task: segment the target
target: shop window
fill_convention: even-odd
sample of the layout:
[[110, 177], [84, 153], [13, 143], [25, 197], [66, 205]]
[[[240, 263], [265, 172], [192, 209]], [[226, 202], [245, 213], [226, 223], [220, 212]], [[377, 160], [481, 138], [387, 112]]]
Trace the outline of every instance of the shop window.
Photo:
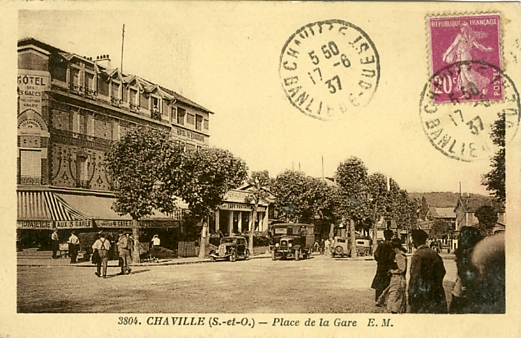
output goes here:
[[184, 125], [185, 116], [186, 114], [186, 110], [182, 108], [178, 108], [177, 111], [177, 124], [182, 125]]
[[202, 130], [203, 118], [202, 116], [198, 115], [196, 115], [196, 129], [198, 130]]

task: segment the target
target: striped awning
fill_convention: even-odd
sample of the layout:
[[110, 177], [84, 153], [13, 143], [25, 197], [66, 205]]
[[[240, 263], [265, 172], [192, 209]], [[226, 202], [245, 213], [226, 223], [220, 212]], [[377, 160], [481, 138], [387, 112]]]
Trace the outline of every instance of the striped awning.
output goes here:
[[88, 220], [90, 218], [73, 208], [59, 196], [49, 191], [17, 191], [17, 205], [18, 207], [17, 220], [41, 220], [64, 221]]
[[88, 219], [88, 217], [73, 208], [62, 198], [56, 194], [49, 192], [43, 192], [48, 206], [50, 210], [53, 220], [68, 221], [81, 220]]

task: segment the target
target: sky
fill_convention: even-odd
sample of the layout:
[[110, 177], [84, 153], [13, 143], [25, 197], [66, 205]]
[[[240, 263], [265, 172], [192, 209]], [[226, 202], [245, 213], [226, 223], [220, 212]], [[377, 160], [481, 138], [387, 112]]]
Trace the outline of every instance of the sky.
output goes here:
[[[363, 14], [352, 10], [358, 5], [325, 3], [318, 6], [289, 3], [180, 2], [176, 3], [137, 3], [118, 6], [116, 10], [94, 10], [88, 6], [71, 6], [59, 11], [52, 7], [47, 10], [23, 10], [19, 12], [18, 38], [32, 37], [69, 52], [86, 56], [110, 54], [113, 68], [121, 66], [122, 25], [125, 24], [124, 56], [123, 72], [137, 75], [178, 92], [214, 112], [210, 119], [210, 145], [227, 149], [246, 162], [250, 170], [268, 170], [272, 178], [286, 169], [300, 169], [312, 177], [333, 176], [339, 163], [352, 156], [360, 158], [368, 168], [369, 173], [378, 172], [391, 177], [403, 188], [411, 192], [448, 191], [458, 192], [460, 183], [464, 192], [489, 194], [481, 184], [481, 176], [490, 170], [488, 159], [468, 163], [448, 158], [431, 145], [423, 129], [419, 114], [420, 94], [429, 76], [427, 44], [424, 14], [412, 15], [417, 9], [413, 3], [408, 10], [397, 8], [397, 15], [404, 23], [390, 25], [375, 8], [379, 4], [366, 4]], [[359, 27], [371, 38], [380, 57], [380, 83], [371, 101], [363, 108], [347, 112], [340, 120], [322, 121], [305, 115], [291, 105], [283, 89], [279, 72], [279, 62], [282, 49], [289, 37], [305, 24], [330, 19], [342, 19]]]

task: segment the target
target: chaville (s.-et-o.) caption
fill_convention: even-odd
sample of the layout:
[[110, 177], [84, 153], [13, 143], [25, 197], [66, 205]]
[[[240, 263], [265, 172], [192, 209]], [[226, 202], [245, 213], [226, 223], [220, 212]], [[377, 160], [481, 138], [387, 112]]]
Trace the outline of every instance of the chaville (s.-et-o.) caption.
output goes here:
[[[177, 316], [149, 316], [143, 322], [149, 326], [207, 326], [211, 328], [216, 327], [240, 327], [244, 328], [248, 327], [252, 329], [257, 326], [286, 327], [348, 327], [393, 327], [390, 318], [384, 318], [380, 319], [371, 317], [366, 320], [359, 320], [343, 318], [336, 318], [332, 319], [319, 317], [313, 318], [309, 317], [305, 320], [285, 317], [277, 317], [261, 320], [257, 320], [252, 317], [201, 317]], [[132, 317], [118, 317], [117, 325], [142, 325], [142, 321], [136, 316]]]

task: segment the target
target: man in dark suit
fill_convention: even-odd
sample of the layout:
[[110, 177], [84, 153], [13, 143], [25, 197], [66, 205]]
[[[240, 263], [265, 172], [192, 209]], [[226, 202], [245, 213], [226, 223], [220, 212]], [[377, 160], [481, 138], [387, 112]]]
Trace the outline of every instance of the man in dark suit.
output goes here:
[[414, 246], [417, 250], [412, 257], [411, 262], [409, 288], [409, 304], [411, 313], [447, 313], [447, 306], [444, 288], [443, 287], [443, 279], [446, 272], [442, 259], [437, 252], [431, 249], [425, 244], [429, 234], [422, 230], [413, 230], [411, 234]]

